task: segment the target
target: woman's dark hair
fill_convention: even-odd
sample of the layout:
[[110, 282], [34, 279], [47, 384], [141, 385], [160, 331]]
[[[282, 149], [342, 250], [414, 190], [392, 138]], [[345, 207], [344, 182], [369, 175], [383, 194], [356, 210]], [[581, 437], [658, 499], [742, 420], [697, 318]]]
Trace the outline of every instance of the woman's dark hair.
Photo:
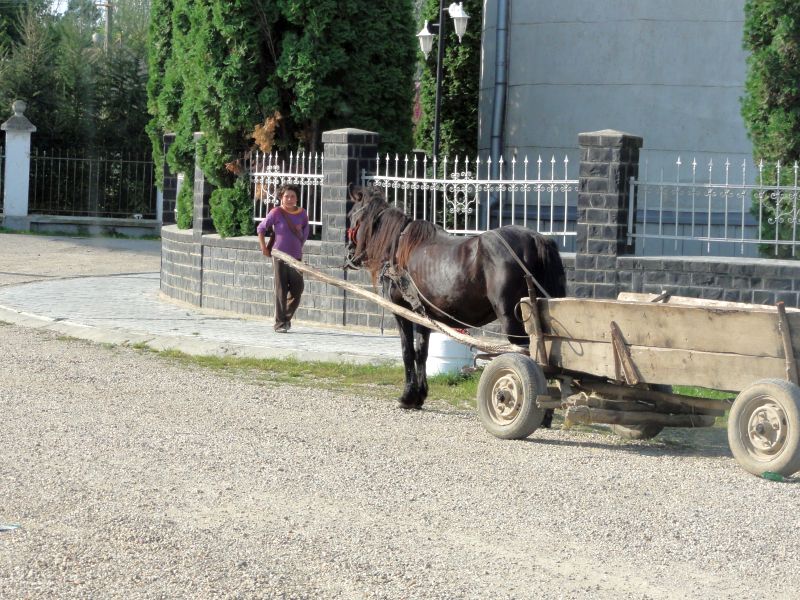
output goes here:
[[293, 191], [297, 197], [299, 202], [301, 193], [299, 185], [293, 184], [285, 184], [278, 189], [277, 198], [281, 199], [285, 192], [289, 191]]

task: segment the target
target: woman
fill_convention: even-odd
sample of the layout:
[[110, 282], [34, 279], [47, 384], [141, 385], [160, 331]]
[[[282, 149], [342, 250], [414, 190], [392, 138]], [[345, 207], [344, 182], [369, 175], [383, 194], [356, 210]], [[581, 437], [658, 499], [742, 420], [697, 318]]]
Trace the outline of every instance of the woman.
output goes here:
[[[274, 247], [298, 260], [302, 260], [302, 248], [309, 235], [309, 221], [306, 211], [297, 205], [300, 191], [298, 186], [290, 184], [282, 186], [279, 190], [280, 205], [271, 210], [257, 227], [258, 240], [263, 255], [270, 256], [271, 252], [265, 240], [267, 230], [271, 227], [274, 232]], [[275, 293], [275, 332], [286, 334], [291, 327], [291, 320], [299, 304], [304, 287], [304, 282], [302, 274], [273, 256], [273, 269]]]

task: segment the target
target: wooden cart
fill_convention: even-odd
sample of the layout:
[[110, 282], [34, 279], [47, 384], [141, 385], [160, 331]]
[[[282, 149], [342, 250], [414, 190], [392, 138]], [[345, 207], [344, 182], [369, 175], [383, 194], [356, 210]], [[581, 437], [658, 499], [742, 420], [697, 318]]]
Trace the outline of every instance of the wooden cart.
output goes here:
[[[517, 352], [500, 355], [488, 364], [479, 380], [478, 409], [484, 427], [499, 438], [523, 439], [541, 425], [546, 408], [563, 408], [565, 423], [606, 423], [625, 438], [638, 439], [653, 437], [665, 427], [708, 427], [728, 410], [728, 440], [734, 456], [744, 469], [755, 474], [772, 472], [787, 476], [800, 470], [800, 397], [794, 348], [800, 348], [800, 310], [775, 307], [641, 294], [621, 294], [617, 300], [595, 300], [574, 298], [522, 300], [520, 306], [535, 359]], [[700, 399], [671, 393], [674, 385], [693, 386], [739, 392], [734, 401]]]
[[[565, 423], [609, 423], [618, 434], [629, 439], [646, 439], [656, 435], [665, 427], [709, 427], [728, 410], [728, 438], [733, 455], [746, 471], [760, 475], [768, 471], [788, 476], [800, 470], [800, 393], [794, 348], [800, 348], [800, 310], [766, 306], [639, 294], [621, 294], [617, 301], [569, 298], [532, 300], [524, 297], [518, 305], [531, 345], [524, 347], [478, 339], [408, 310], [351, 283], [331, 277], [275, 249], [272, 254], [306, 274], [370, 300], [395, 313], [483, 351], [492, 358], [481, 375], [477, 400], [479, 416], [486, 430], [503, 439], [523, 439], [541, 426], [547, 409], [564, 409]], [[739, 392], [734, 402], [682, 396], [671, 391], [676, 384]]]

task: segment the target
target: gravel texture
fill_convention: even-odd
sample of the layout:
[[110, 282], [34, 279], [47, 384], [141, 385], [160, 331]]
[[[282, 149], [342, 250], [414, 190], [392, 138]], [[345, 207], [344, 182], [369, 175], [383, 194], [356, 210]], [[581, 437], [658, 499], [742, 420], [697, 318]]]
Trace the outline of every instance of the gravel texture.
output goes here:
[[385, 400], [309, 388], [274, 385], [183, 365], [150, 353], [56, 338], [51, 334], [0, 325], [0, 452], [0, 524], [20, 526], [0, 533], [0, 597], [13, 598], [796, 598], [800, 587], [800, 488], [796, 479], [780, 484], [747, 475], [729, 455], [722, 431], [696, 449], [685, 443], [622, 443], [612, 436], [551, 430], [538, 431], [525, 441], [501, 441], [486, 434], [473, 413], [435, 405], [420, 412], [404, 412]]

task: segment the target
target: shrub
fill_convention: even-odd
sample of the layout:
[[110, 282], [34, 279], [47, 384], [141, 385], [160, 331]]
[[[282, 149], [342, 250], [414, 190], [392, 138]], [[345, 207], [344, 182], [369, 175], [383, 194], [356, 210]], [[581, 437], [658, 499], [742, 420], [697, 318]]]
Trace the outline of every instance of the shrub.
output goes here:
[[247, 177], [239, 177], [231, 188], [218, 188], [213, 191], [210, 200], [211, 216], [217, 233], [222, 237], [233, 237], [241, 235], [252, 235], [255, 226], [252, 216], [252, 201], [250, 197]]
[[193, 191], [192, 180], [186, 177], [179, 191], [176, 201], [176, 224], [179, 229], [188, 229], [192, 228], [193, 222]]

